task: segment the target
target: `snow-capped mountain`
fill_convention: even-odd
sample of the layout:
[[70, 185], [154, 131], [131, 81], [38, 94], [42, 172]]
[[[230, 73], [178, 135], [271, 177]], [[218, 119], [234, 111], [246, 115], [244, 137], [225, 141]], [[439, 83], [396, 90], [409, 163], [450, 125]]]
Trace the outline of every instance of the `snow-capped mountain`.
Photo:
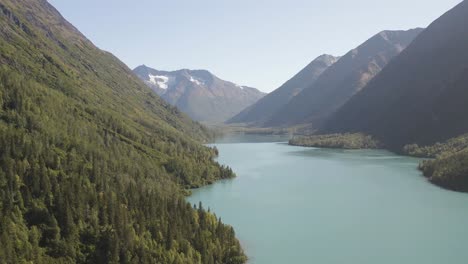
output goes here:
[[220, 79], [208, 71], [204, 70], [189, 70], [185, 69], [176, 71], [159, 71], [143, 65], [134, 69], [134, 73], [159, 95], [165, 100], [187, 114], [195, 120], [204, 122], [215, 123], [220, 123], [225, 121], [256, 102], [266, 94], [254, 88], [243, 86], [226, 81]]

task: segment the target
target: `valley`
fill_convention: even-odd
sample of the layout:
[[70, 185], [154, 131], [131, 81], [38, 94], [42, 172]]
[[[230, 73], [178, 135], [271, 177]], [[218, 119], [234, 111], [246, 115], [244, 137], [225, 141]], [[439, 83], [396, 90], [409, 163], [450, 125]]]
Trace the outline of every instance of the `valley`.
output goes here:
[[273, 2], [242, 1], [227, 2], [128, 1], [0, 0], [0, 264], [34, 263], [41, 264], [121, 264], [142, 263], [179, 264], [253, 264], [316, 263], [387, 264], [466, 263], [468, 235], [468, 118], [468, 0], [446, 3], [437, 2], [369, 3], [360, 5], [344, 0], [297, 2], [286, 5]]

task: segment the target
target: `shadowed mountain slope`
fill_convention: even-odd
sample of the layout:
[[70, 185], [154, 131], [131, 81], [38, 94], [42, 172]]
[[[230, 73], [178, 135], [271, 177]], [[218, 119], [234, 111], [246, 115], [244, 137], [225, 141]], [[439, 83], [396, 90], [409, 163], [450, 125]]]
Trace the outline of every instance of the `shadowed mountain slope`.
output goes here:
[[423, 29], [414, 29], [406, 31], [383, 31], [349, 52], [324, 72], [314, 84], [304, 90], [296, 96], [283, 108], [266, 123], [267, 126], [289, 126], [301, 124], [308, 124], [315, 128], [319, 127], [327, 118], [342, 106], [354, 95], [358, 92], [384, 68], [387, 64], [391, 60], [409, 45]]
[[255, 126], [262, 126], [263, 123], [268, 120], [290, 101], [290, 100], [304, 89], [314, 84], [321, 74], [340, 58], [329, 55], [322, 55], [314, 60], [302, 70], [279, 88], [262, 98], [258, 102], [244, 110], [226, 122], [229, 123], [244, 123]]

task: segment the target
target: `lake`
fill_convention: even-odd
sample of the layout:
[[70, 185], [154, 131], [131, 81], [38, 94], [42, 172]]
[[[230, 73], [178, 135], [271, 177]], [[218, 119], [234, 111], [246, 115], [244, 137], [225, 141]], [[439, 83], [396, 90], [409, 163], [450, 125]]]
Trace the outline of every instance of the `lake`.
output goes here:
[[431, 264], [462, 264], [468, 263], [468, 195], [441, 189], [427, 182], [417, 169], [419, 159], [401, 156], [380, 150], [336, 150], [307, 148], [288, 146], [285, 138], [266, 136], [231, 136], [214, 143], [220, 152], [219, 162], [230, 166], [237, 173], [237, 178], [223, 181], [194, 191], [188, 199], [191, 203], [201, 202], [225, 222], [233, 226], [252, 264], [297, 263], [342, 264]]

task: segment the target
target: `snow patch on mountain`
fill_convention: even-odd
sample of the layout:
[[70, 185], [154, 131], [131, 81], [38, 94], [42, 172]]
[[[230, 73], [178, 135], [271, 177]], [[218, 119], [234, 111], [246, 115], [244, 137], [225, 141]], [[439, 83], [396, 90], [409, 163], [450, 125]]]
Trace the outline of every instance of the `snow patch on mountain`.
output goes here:
[[190, 76], [190, 80], [191, 82], [196, 84], [199, 85], [203, 85], [204, 83], [196, 79], [192, 76]]
[[245, 87], [237, 84], [236, 83], [236, 87], [237, 87], [243, 90], [244, 88]]
[[159, 75], [155, 75], [149, 74], [149, 82], [157, 86], [162, 89], [167, 89], [171, 82], [173, 78], [167, 76]]

